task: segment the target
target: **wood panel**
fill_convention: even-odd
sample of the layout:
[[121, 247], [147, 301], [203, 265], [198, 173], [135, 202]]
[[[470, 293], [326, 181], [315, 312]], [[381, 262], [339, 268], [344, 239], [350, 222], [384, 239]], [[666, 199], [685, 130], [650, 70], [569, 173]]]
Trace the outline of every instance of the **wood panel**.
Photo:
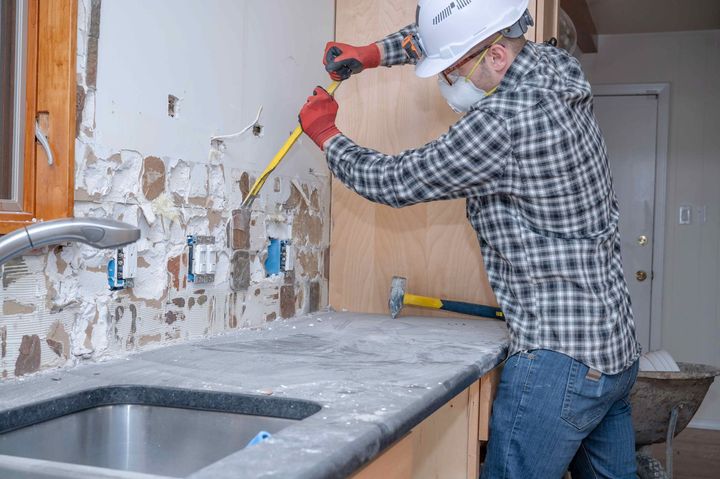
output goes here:
[[544, 0], [537, 3], [535, 17], [536, 28], [535, 37], [535, 41], [542, 42], [548, 41], [551, 38], [558, 38], [559, 0]]
[[500, 380], [502, 370], [502, 366], [498, 366], [490, 372], [481, 378], [479, 394], [479, 430], [478, 435], [479, 441], [488, 441], [490, 433], [490, 420], [492, 412], [492, 406]]
[[[35, 220], [46, 220], [72, 216], [74, 200], [74, 153], [76, 106], [76, 82], [77, 0], [29, 0], [28, 5], [29, 12], [28, 51], [26, 70], [26, 93], [24, 195], [24, 213], [0, 213], [0, 234], [14, 230]], [[55, 163], [49, 166], [44, 150], [36, 143], [34, 135], [35, 121], [38, 117], [42, 118], [43, 128], [50, 143], [55, 157]]]
[[[488, 282], [476, 236], [466, 218], [464, 200], [446, 201], [423, 204], [397, 210], [368, 202], [334, 179], [332, 199], [332, 230], [330, 256], [330, 304], [336, 308], [362, 312], [385, 313], [391, 279], [395, 275], [408, 277], [408, 292], [493, 305], [497, 304]], [[347, 80], [336, 96], [341, 106], [337, 124], [343, 132], [360, 144], [388, 154], [396, 154], [405, 149], [419, 147], [443, 134], [459, 117], [450, 110], [439, 93], [435, 79], [419, 79], [414, 74], [414, 66], [374, 69]], [[336, 35], [338, 41], [356, 44], [368, 44], [414, 21], [416, 0], [337, 0]], [[557, 34], [558, 0], [531, 0], [529, 7], [539, 24], [527, 36], [534, 41], [536, 33], [543, 40]], [[440, 316], [453, 316], [448, 313], [408, 308], [407, 313]]]
[[481, 381], [476, 381], [468, 390], [468, 404], [467, 417], [468, 425], [467, 448], [467, 478], [475, 479], [479, 477], [480, 453], [479, 430], [479, 418], [481, 399], [480, 395]]
[[36, 159], [37, 177], [43, 183], [36, 196], [36, 215], [39, 220], [44, 220], [72, 216], [74, 197], [74, 147], [76, 119], [77, 72], [76, 66], [77, 14], [77, 0], [40, 0], [37, 112], [48, 112], [48, 126], [47, 135], [55, 157], [53, 166], [48, 164], [44, 151], [38, 146]]
[[353, 476], [354, 479], [427, 479], [442, 478], [455, 479], [459, 478], [476, 479], [479, 473], [477, 423], [480, 388], [479, 381], [452, 399], [412, 430], [409, 434], [389, 448], [363, 469]]
[[[395, 210], [385, 206], [372, 204], [351, 192], [335, 179], [333, 183], [331, 256], [330, 263], [330, 301], [333, 306], [361, 312], [387, 313], [387, 300], [392, 275], [407, 276], [411, 292], [490, 304], [496, 304], [485, 273], [476, 236], [466, 220], [463, 200], [436, 202]], [[368, 71], [345, 82], [337, 95], [340, 106], [338, 125], [341, 130], [360, 144], [390, 154], [396, 154], [405, 149], [421, 146], [442, 134], [458, 119], [439, 94], [435, 79], [417, 79], [412, 66]], [[414, 21], [416, 0], [337, 0], [336, 36], [338, 41], [360, 44], [370, 43]], [[430, 314], [426, 309], [408, 312]]]

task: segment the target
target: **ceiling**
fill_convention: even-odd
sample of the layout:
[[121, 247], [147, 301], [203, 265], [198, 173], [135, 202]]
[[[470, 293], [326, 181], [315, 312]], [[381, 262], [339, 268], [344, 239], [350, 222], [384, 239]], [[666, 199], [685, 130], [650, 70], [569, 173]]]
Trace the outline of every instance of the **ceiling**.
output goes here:
[[598, 34], [621, 34], [720, 29], [720, 0], [587, 0]]

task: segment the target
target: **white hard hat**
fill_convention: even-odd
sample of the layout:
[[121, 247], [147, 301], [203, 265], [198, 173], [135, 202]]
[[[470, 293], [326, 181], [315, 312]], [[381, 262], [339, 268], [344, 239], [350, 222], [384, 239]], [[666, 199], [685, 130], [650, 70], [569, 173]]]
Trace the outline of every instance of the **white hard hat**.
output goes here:
[[416, 66], [416, 75], [423, 78], [435, 75], [448, 68], [460, 59], [474, 47], [498, 31], [509, 37], [520, 37], [532, 23], [532, 18], [527, 10], [529, 0], [419, 0], [417, 11], [418, 42], [423, 54]]

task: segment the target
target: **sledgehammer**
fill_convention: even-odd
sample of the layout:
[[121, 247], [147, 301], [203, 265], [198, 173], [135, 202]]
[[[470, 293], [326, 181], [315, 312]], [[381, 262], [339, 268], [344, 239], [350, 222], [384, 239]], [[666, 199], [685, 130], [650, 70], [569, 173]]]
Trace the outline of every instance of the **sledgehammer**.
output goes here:
[[407, 279], [402, 277], [394, 276], [392, 282], [389, 300], [389, 307], [392, 318], [394, 319], [398, 316], [404, 305], [420, 307], [453, 312], [464, 314], [504, 320], [504, 314], [499, 308], [483, 305], [415, 295], [406, 293]]

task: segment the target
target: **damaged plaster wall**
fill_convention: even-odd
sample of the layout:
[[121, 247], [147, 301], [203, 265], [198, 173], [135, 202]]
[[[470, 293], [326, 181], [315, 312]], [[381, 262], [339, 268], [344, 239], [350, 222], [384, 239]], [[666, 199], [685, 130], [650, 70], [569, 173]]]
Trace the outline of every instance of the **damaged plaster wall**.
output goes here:
[[[267, 183], [250, 211], [239, 210], [244, 195], [297, 123], [297, 110], [314, 86], [328, 82], [320, 61], [325, 42], [334, 35], [334, 1], [313, 0], [314, 5], [293, 0], [255, 1], [133, 0], [79, 0], [78, 45], [78, 118], [77, 122], [75, 216], [110, 217], [139, 226], [143, 233], [138, 245], [138, 274], [133, 288], [111, 293], [107, 283], [107, 264], [113, 253], [78, 245], [57, 246], [18, 259], [4, 266], [0, 288], [0, 371], [3, 378], [17, 377], [50, 368], [76, 365], [80, 360], [116, 357], [146, 348], [247, 327], [319, 310], [327, 305], [330, 181], [323, 157], [309, 140], [302, 138]], [[189, 284], [187, 235], [204, 235], [216, 237], [217, 267], [214, 284]], [[264, 262], [270, 237], [291, 241], [289, 256], [294, 268], [284, 274], [266, 277]], [[213, 136], [237, 132], [253, 121], [262, 105], [259, 123], [241, 136], [211, 142]]]

